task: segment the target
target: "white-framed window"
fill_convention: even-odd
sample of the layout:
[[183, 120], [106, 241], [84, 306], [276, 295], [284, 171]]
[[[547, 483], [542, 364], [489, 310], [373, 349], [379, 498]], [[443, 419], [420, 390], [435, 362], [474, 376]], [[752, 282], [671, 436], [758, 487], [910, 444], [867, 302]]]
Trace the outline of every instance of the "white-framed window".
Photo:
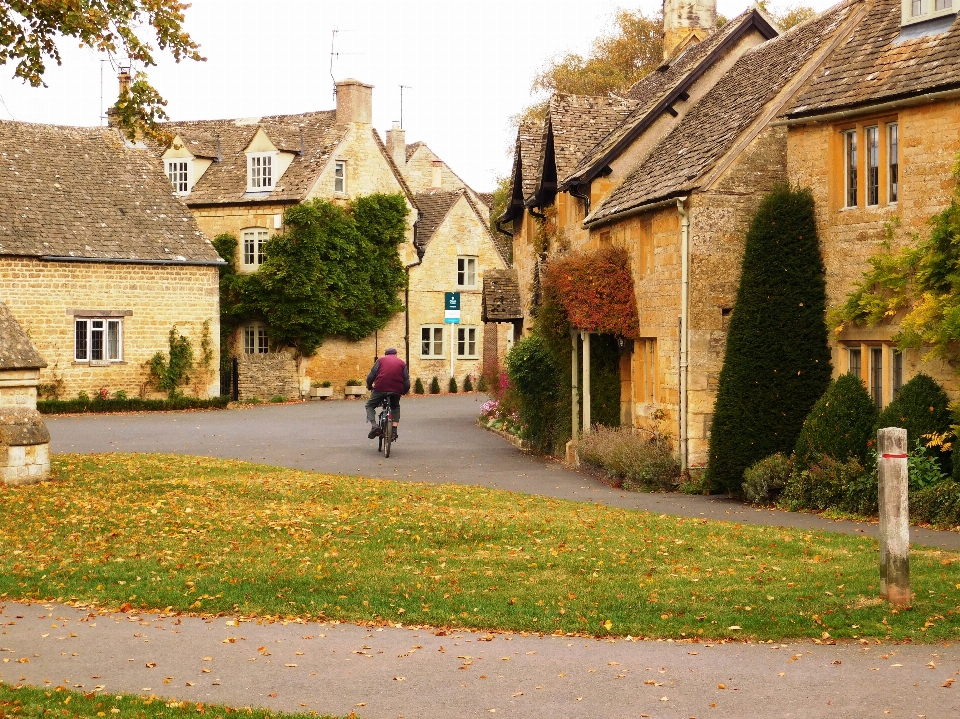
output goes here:
[[423, 325], [421, 328], [421, 357], [426, 358], [440, 358], [444, 357], [444, 325]]
[[858, 203], [857, 197], [858, 193], [858, 159], [857, 134], [856, 130], [850, 130], [843, 133], [844, 143], [844, 169], [845, 185], [844, 206], [849, 207], [856, 207]]
[[248, 192], [260, 192], [271, 191], [274, 186], [274, 165], [273, 161], [275, 153], [252, 153], [248, 155]]
[[479, 328], [475, 326], [456, 325], [457, 337], [456, 351], [458, 358], [465, 358], [467, 359], [479, 357], [478, 350]]
[[894, 347], [892, 354], [892, 361], [891, 394], [891, 398], [895, 400], [903, 386], [903, 353]]
[[862, 377], [861, 351], [859, 347], [857, 348], [852, 348], [847, 350], [848, 354], [848, 373], [858, 377]]
[[334, 166], [334, 192], [338, 194], [346, 194], [346, 160], [336, 160]]
[[166, 173], [177, 194], [183, 196], [188, 195], [191, 189], [190, 183], [191, 167], [192, 162], [188, 159], [172, 159], [166, 161]]
[[866, 205], [871, 206], [879, 205], [880, 182], [879, 145], [879, 127], [875, 125], [864, 128], [865, 138], [866, 164]]
[[268, 230], [261, 228], [251, 228], [241, 231], [241, 249], [242, 253], [241, 262], [243, 269], [248, 270], [256, 270], [264, 261], [265, 257], [263, 248], [268, 238]]
[[116, 318], [76, 317], [75, 321], [75, 346], [74, 359], [78, 362], [123, 362], [123, 336], [122, 319]]
[[870, 394], [873, 399], [876, 406], [879, 410], [883, 408], [883, 347], [870, 347], [870, 379], [869, 386]]
[[257, 322], [248, 324], [243, 326], [243, 350], [244, 354], [264, 354], [269, 353], [269, 342], [266, 325], [262, 323]]
[[899, 148], [898, 123], [889, 123], [887, 126], [887, 152], [888, 186], [888, 203], [895, 203], [898, 201], [899, 179]]
[[461, 256], [457, 258], [457, 280], [456, 284], [458, 288], [477, 288], [477, 257], [465, 256]]
[[956, 14], [955, 0], [901, 0], [902, 4], [901, 13], [901, 25], [907, 25], [932, 19], [938, 17]]

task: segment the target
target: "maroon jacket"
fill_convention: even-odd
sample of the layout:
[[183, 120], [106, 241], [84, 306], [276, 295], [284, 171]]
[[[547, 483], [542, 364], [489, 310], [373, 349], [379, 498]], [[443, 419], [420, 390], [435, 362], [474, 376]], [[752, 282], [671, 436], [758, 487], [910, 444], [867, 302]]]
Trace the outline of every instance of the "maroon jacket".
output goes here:
[[375, 363], [367, 377], [366, 385], [369, 390], [399, 394], [407, 394], [410, 389], [409, 371], [406, 363], [394, 354], [388, 354], [378, 359]]

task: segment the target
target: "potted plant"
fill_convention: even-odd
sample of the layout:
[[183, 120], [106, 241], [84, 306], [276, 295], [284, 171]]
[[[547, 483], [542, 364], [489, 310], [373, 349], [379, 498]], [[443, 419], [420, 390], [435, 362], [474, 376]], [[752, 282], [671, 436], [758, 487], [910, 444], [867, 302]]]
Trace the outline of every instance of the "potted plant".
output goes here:
[[364, 386], [362, 381], [358, 379], [351, 379], [346, 381], [344, 393], [346, 397], [354, 396], [359, 397], [366, 395], [366, 389]]
[[319, 381], [313, 380], [310, 384], [310, 399], [324, 399], [332, 396], [333, 390], [332, 383], [329, 381]]

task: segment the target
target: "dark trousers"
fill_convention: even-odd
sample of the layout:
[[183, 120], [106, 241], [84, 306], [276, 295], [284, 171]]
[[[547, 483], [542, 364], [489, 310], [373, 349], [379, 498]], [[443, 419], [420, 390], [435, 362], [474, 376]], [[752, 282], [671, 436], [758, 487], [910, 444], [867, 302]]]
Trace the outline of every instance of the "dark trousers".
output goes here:
[[400, 414], [400, 395], [395, 393], [372, 391], [370, 397], [365, 405], [367, 421], [372, 424], [376, 422], [375, 408], [380, 405], [384, 397], [390, 397], [390, 402], [393, 414], [393, 421], [398, 423]]

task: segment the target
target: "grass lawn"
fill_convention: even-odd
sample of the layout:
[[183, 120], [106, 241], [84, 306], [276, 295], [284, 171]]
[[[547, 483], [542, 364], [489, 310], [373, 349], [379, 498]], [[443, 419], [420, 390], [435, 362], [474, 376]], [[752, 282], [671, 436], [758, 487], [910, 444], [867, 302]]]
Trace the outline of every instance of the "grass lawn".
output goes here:
[[256, 719], [337, 719], [333, 717], [302, 714], [289, 714], [260, 709], [238, 710], [220, 706], [125, 695], [85, 693], [64, 690], [62, 686], [55, 689], [44, 689], [0, 683], [0, 716], [12, 719], [39, 717], [47, 714], [68, 719], [74, 718], [111, 717], [118, 719], [151, 719], [155, 718], [176, 719], [202, 715], [214, 718], [239, 715]]
[[960, 554], [917, 548], [912, 555], [914, 606], [898, 611], [878, 599], [878, 544], [869, 538], [655, 515], [475, 487], [405, 483], [334, 476], [214, 459], [168, 455], [61, 455], [55, 458], [56, 482], [0, 490], [0, 597], [93, 602], [112, 607], [272, 617], [305, 617], [487, 629], [709, 639], [732, 638], [772, 639], [865, 637], [927, 641], [960, 639]]

